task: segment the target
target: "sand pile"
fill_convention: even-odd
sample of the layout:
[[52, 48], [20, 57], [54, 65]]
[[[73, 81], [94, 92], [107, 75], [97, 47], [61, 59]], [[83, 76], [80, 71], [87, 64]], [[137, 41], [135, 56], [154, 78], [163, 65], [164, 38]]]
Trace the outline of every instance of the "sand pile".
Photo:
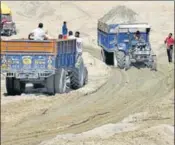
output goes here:
[[101, 21], [108, 24], [126, 23], [132, 23], [136, 21], [137, 19], [138, 14], [136, 12], [129, 8], [123, 5], [118, 5], [120, 6], [117, 6], [113, 8], [101, 18], [100, 17], [100, 21]]
[[108, 124], [94, 129], [89, 131], [78, 134], [71, 134], [59, 135], [51, 140], [42, 142], [40, 145], [53, 145], [58, 144], [60, 140], [78, 141], [81, 141], [86, 140], [92, 138], [99, 138], [103, 139], [108, 138], [114, 135], [115, 134], [123, 132], [132, 131], [130, 130], [135, 130], [136, 128], [133, 124], [129, 124], [119, 123], [117, 124]]

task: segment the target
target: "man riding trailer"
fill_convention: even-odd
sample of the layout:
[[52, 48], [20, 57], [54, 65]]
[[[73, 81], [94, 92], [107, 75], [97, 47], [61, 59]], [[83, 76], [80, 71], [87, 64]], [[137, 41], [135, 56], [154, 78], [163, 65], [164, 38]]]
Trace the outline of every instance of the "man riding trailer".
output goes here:
[[12, 19], [12, 13], [10, 8], [5, 4], [1, 2], [1, 7], [0, 11], [1, 17], [1, 27], [0, 25], [1, 31], [1, 35], [10, 36], [13, 34], [16, 34], [16, 28], [15, 24]]

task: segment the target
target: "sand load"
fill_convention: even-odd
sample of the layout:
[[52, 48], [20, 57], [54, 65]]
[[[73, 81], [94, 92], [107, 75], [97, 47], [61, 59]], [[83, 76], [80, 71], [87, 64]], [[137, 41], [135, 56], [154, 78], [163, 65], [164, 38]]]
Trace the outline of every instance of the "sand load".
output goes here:
[[127, 6], [119, 5], [121, 6], [117, 6], [113, 8], [101, 18], [100, 17], [100, 21], [108, 24], [117, 23], [131, 23], [136, 21], [137, 19], [138, 14], [134, 11], [132, 9], [125, 7]]

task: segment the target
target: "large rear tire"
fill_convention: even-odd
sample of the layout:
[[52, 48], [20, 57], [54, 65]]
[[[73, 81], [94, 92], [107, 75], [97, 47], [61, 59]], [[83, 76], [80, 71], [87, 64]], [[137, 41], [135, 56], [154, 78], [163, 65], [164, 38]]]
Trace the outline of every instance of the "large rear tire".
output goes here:
[[6, 90], [8, 95], [15, 95], [14, 84], [14, 78], [12, 77], [6, 77]]
[[125, 53], [122, 51], [118, 51], [116, 54], [117, 60], [117, 64], [120, 69], [124, 69], [125, 67]]
[[46, 79], [46, 84], [47, 94], [51, 95], [55, 95], [55, 90], [54, 79], [54, 75], [51, 76]]
[[55, 85], [55, 93], [60, 93], [61, 94], [66, 92], [66, 71], [64, 69], [60, 69], [56, 72], [54, 81]]
[[72, 89], [76, 89], [75, 90], [80, 88], [83, 87], [83, 86], [85, 82], [85, 78], [84, 73], [85, 75], [85, 69], [83, 61], [81, 61], [81, 62], [76, 68], [72, 69], [71, 73], [70, 74], [70, 86]]

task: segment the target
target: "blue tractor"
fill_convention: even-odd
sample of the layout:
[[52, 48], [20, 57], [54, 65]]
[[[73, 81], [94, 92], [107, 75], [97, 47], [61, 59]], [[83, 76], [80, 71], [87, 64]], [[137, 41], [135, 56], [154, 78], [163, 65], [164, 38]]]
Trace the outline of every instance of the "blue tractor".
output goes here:
[[[114, 65], [115, 67], [119, 67], [120, 69], [124, 69], [126, 70], [130, 68], [131, 64], [143, 64], [148, 67], [152, 70], [157, 70], [156, 57], [151, 48], [151, 45], [149, 39], [150, 27], [147, 23], [119, 24], [107, 24], [103, 22], [99, 21], [98, 22], [98, 45], [102, 48], [101, 53], [102, 59], [106, 64], [110, 65]], [[135, 33], [138, 32], [138, 30], [140, 34], [142, 39], [136, 40], [135, 37]]]

